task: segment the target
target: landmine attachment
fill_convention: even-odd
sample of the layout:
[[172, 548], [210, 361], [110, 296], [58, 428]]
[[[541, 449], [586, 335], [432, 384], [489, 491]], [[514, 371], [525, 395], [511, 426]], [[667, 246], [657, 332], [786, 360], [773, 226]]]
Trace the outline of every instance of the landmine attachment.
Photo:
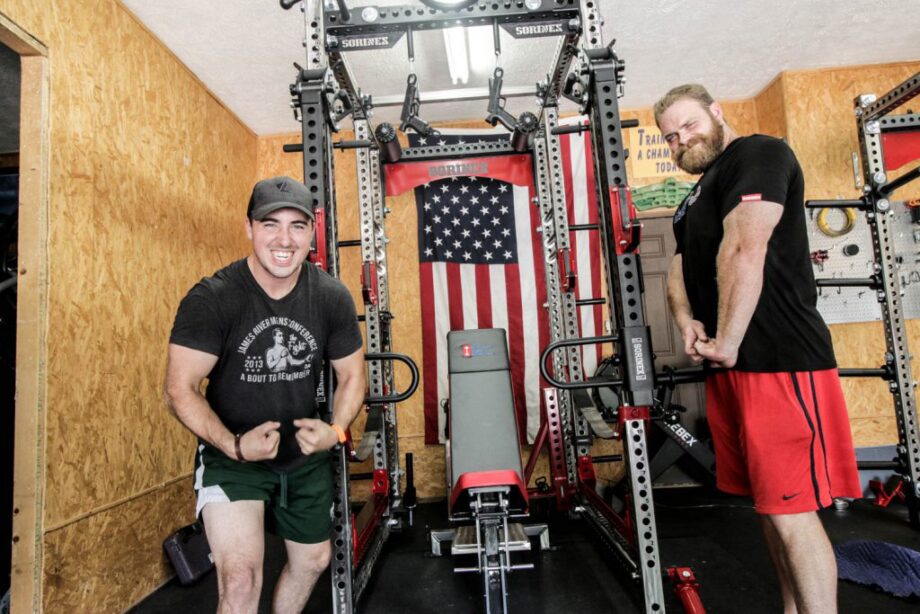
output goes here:
[[430, 532], [432, 555], [441, 556], [441, 542], [451, 541], [451, 555], [477, 555], [477, 565], [455, 567], [457, 573], [481, 573], [487, 614], [507, 612], [507, 576], [511, 571], [534, 568], [532, 563], [512, 563], [511, 553], [531, 550], [530, 536], [540, 537], [541, 549], [549, 548], [548, 528], [545, 524], [525, 525], [513, 521], [528, 517], [528, 494], [522, 467], [505, 329], [478, 329], [448, 333], [449, 407], [448, 474], [450, 494], [449, 501], [450, 521], [461, 524], [457, 528]]

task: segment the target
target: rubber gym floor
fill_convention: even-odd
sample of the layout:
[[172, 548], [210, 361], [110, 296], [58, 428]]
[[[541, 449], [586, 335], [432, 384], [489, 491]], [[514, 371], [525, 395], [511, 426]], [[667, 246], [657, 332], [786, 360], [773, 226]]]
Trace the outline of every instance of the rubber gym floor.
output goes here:
[[[748, 499], [726, 496], [701, 488], [656, 490], [656, 513], [662, 567], [690, 565], [700, 584], [700, 594], [708, 613], [780, 613], [782, 609], [778, 586], [760, 531], [760, 525]], [[533, 509], [531, 522], [549, 522], [551, 550], [517, 553], [515, 562], [533, 561], [534, 569], [513, 572], [509, 577], [509, 612], [555, 614], [568, 612], [581, 614], [642, 612], [609, 555], [582, 521]], [[431, 557], [427, 541], [427, 529], [448, 528], [446, 502], [421, 503], [415, 511], [413, 526], [389, 538], [356, 610], [362, 614], [406, 613], [469, 614], [484, 611], [481, 577], [477, 574], [453, 574], [453, 566], [470, 562], [446, 556]], [[833, 544], [856, 540], [880, 540], [920, 550], [920, 532], [907, 524], [907, 509], [897, 501], [887, 508], [876, 507], [870, 500], [856, 500], [846, 510], [826, 509], [820, 514]], [[131, 610], [132, 614], [191, 612], [214, 612], [217, 602], [217, 580], [213, 571], [195, 585], [183, 588], [174, 578]], [[920, 602], [896, 598], [868, 587], [841, 581], [839, 585], [839, 611], [843, 613], [876, 613], [895, 614], [920, 611]], [[259, 612], [270, 613], [270, 595], [285, 559], [283, 544], [271, 535], [267, 539], [263, 589]], [[304, 612], [331, 613], [331, 591], [328, 571], [321, 578]], [[683, 612], [668, 580], [663, 581], [668, 612]]]

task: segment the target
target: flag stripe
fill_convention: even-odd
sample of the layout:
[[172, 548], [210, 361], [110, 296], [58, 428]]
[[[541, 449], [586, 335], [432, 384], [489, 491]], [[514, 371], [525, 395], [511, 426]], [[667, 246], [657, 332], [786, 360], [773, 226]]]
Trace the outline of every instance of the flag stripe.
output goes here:
[[[459, 324], [458, 328], [467, 329], [474, 329], [483, 327], [479, 321], [478, 314], [480, 306], [478, 298], [477, 268], [483, 268], [472, 265], [467, 265], [459, 264], [457, 265], [449, 265], [459, 267], [459, 286], [456, 290], [457, 294], [461, 294], [463, 307], [462, 314], [462, 320]], [[487, 295], [484, 295], [481, 302], [487, 305], [488, 301]]]
[[437, 403], [435, 407], [437, 418], [437, 431], [433, 443], [437, 443], [446, 432], [446, 416], [442, 408], [441, 401], [448, 398], [448, 374], [446, 368], [448, 351], [447, 350], [447, 334], [450, 330], [450, 312], [446, 303], [448, 295], [447, 280], [447, 263], [433, 263], [432, 271], [436, 272], [435, 278], [435, 292], [434, 296], [435, 316], [437, 323], [434, 338], [431, 340], [436, 348], [437, 354], [437, 363], [435, 369], [437, 376]]
[[522, 388], [526, 385], [524, 375], [524, 332], [521, 309], [521, 283], [519, 267], [515, 265], [509, 265], [505, 267], [508, 313], [508, 320], [507, 327], [512, 383], [515, 399], [515, 409], [520, 434], [527, 417], [524, 392]]
[[494, 265], [489, 268], [490, 286], [490, 295], [492, 298], [492, 327], [508, 330], [508, 309], [507, 286], [505, 271], [504, 266]]
[[[423, 343], [422, 352], [422, 359], [423, 369], [422, 376], [425, 423], [425, 441], [438, 441], [438, 427], [439, 401], [437, 348]], [[423, 339], [432, 339], [437, 337], [436, 326], [432, 267], [435, 263], [420, 263], [420, 289], [422, 333]]]
[[524, 328], [525, 332], [523, 356], [531, 358], [525, 362], [524, 388], [523, 395], [526, 406], [525, 412], [526, 420], [522, 425], [526, 432], [528, 441], [534, 441], [540, 425], [541, 415], [541, 377], [539, 369], [539, 357], [544, 347], [549, 344], [549, 330], [548, 315], [543, 307], [545, 299], [537, 301], [536, 297], [546, 297], [545, 278], [545, 270], [543, 266], [543, 251], [541, 235], [536, 231], [540, 224], [539, 208], [531, 202], [532, 190], [528, 187], [515, 186], [515, 209], [518, 238], [518, 245], [530, 245], [530, 251], [522, 249], [519, 263], [522, 280], [521, 289], [525, 299], [522, 304]]
[[[496, 310], [494, 303], [494, 297], [491, 291], [490, 273], [493, 266], [472, 266], [475, 277], [475, 289], [477, 297], [483, 297], [482, 300], [477, 301], [477, 320], [478, 328], [493, 328], [492, 315]], [[492, 300], [486, 300], [485, 297], [492, 297]], [[467, 328], [473, 328], [468, 325]]]
[[530, 305], [537, 317], [536, 328], [537, 332], [536, 345], [532, 350], [534, 359], [529, 362], [530, 374], [527, 380], [527, 441], [533, 442], [543, 420], [543, 412], [539, 410], [543, 402], [542, 388], [547, 384], [540, 373], [540, 355], [550, 342], [549, 321], [549, 314], [544, 306], [546, 299], [546, 270], [543, 264], [545, 256], [543, 252], [543, 235], [537, 232], [541, 225], [541, 215], [539, 206], [533, 202], [535, 190], [531, 187], [521, 199], [529, 212], [530, 243], [533, 250], [533, 259], [534, 287], [536, 292], [525, 286]]
[[460, 271], [460, 265], [455, 263], [445, 263], [447, 295], [448, 300], [446, 306], [450, 315], [449, 320], [450, 329], [462, 329], [464, 322], [464, 305], [461, 291], [462, 289]]

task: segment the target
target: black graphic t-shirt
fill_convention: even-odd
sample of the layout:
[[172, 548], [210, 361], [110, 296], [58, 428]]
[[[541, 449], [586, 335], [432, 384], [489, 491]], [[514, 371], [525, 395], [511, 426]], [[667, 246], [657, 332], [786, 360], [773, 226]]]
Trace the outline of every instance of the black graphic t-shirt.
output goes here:
[[275, 469], [292, 469], [306, 461], [295, 441], [293, 419], [317, 417], [316, 398], [322, 379], [322, 362], [348, 356], [362, 347], [363, 343], [352, 298], [343, 284], [312, 264], [304, 264], [296, 285], [289, 294], [278, 300], [269, 297], [257, 283], [244, 259], [233, 263], [195, 285], [181, 302], [169, 342], [218, 356], [218, 360], [208, 377], [206, 399], [228, 429], [235, 433], [245, 432], [269, 420], [281, 421], [281, 441], [277, 458], [265, 463]]
[[674, 214], [674, 228], [678, 254], [682, 254], [682, 270], [693, 317], [704, 324], [709, 335], [716, 336], [718, 312], [717, 258], [723, 235], [723, 218], [742, 202], [764, 200], [784, 205], [783, 213], [768, 243], [761, 296], [740, 347], [736, 370], [759, 372], [799, 371], [829, 369], [836, 366], [830, 333], [816, 308], [817, 293], [807, 238], [805, 219], [803, 174], [792, 150], [781, 140], [760, 134], [734, 140], [699, 180]]

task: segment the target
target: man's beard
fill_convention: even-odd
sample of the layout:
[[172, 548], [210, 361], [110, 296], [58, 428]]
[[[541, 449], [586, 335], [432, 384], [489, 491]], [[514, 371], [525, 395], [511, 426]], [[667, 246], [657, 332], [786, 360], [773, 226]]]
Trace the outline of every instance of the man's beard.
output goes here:
[[672, 156], [677, 166], [689, 174], [695, 175], [705, 172], [723, 151], [724, 127], [713, 118], [713, 127], [708, 133], [695, 138], [686, 145], [680, 147]]

